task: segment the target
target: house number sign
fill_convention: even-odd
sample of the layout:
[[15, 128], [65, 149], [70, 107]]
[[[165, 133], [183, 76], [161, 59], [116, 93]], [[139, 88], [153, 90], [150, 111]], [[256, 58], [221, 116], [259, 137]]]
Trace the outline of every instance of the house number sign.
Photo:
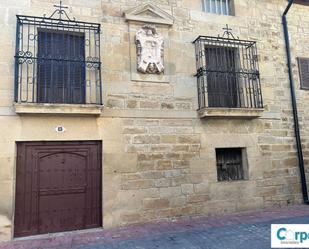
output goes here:
[[57, 126], [55, 129], [57, 133], [64, 133], [66, 131], [65, 127], [61, 126]]

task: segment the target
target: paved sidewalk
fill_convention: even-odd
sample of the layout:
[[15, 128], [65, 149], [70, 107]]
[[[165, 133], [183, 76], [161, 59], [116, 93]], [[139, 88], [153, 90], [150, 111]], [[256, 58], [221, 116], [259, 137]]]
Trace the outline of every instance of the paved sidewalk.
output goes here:
[[107, 249], [156, 249], [160, 248], [165, 249], [258, 249], [270, 249], [270, 224], [291, 223], [300, 224], [309, 224], [309, 206], [302, 205], [300, 206], [293, 206], [277, 209], [270, 209], [253, 212], [240, 213], [229, 215], [179, 220], [175, 222], [164, 222], [141, 225], [136, 225], [123, 228], [103, 230], [98, 229], [90, 231], [82, 231], [57, 234], [46, 236], [38, 236], [30, 238], [17, 240], [10, 242], [0, 243], [0, 249]]

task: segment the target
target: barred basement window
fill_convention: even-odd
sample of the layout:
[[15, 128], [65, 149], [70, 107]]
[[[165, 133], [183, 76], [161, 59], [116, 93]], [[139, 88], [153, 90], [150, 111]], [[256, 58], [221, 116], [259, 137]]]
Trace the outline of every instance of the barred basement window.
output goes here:
[[[16, 42], [15, 65], [15, 102], [20, 103], [44, 103], [79, 104], [93, 104], [102, 105], [101, 80], [100, 37], [100, 24], [75, 21], [75, 19], [70, 19], [64, 9], [66, 8], [60, 2], [59, 6], [55, 5], [56, 9], [50, 17], [40, 17], [17, 15], [17, 21]], [[55, 18], [56, 14], [60, 17]]]
[[227, 26], [223, 35], [215, 37], [209, 36], [200, 36], [194, 41], [196, 54], [198, 94], [198, 98], [199, 110], [206, 108], [215, 108], [219, 107], [230, 108], [263, 108], [262, 94], [261, 89], [256, 42], [252, 41], [242, 40], [235, 38], [231, 32], [231, 29]]
[[247, 175], [247, 163], [245, 149], [241, 148], [217, 148], [216, 150], [217, 172], [217, 177], [218, 181], [227, 181], [244, 180], [248, 178]]
[[309, 58], [298, 58], [299, 75], [300, 79], [300, 85], [301, 89], [309, 90]]
[[203, 0], [203, 9], [205, 12], [218, 14], [225, 15], [233, 15], [233, 0]]

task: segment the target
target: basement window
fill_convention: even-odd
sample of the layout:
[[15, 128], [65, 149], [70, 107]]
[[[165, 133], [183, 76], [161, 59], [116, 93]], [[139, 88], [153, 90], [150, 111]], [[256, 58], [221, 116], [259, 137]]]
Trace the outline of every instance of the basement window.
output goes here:
[[246, 153], [246, 149], [244, 148], [217, 148], [216, 151], [217, 176], [218, 181], [233, 181], [244, 180], [248, 179], [248, 171]]

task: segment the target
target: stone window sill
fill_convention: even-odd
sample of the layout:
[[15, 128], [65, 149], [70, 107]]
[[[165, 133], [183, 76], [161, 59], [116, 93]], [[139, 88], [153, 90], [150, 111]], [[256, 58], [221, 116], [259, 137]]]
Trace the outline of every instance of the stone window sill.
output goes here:
[[204, 108], [200, 110], [198, 110], [198, 117], [208, 119], [213, 118], [229, 118], [248, 119], [252, 119], [259, 118], [262, 114], [264, 110], [264, 108]]
[[58, 114], [79, 115], [99, 115], [101, 114], [103, 109], [103, 105], [98, 105], [76, 104], [59, 104], [39, 103], [14, 103], [15, 112], [18, 114]]

